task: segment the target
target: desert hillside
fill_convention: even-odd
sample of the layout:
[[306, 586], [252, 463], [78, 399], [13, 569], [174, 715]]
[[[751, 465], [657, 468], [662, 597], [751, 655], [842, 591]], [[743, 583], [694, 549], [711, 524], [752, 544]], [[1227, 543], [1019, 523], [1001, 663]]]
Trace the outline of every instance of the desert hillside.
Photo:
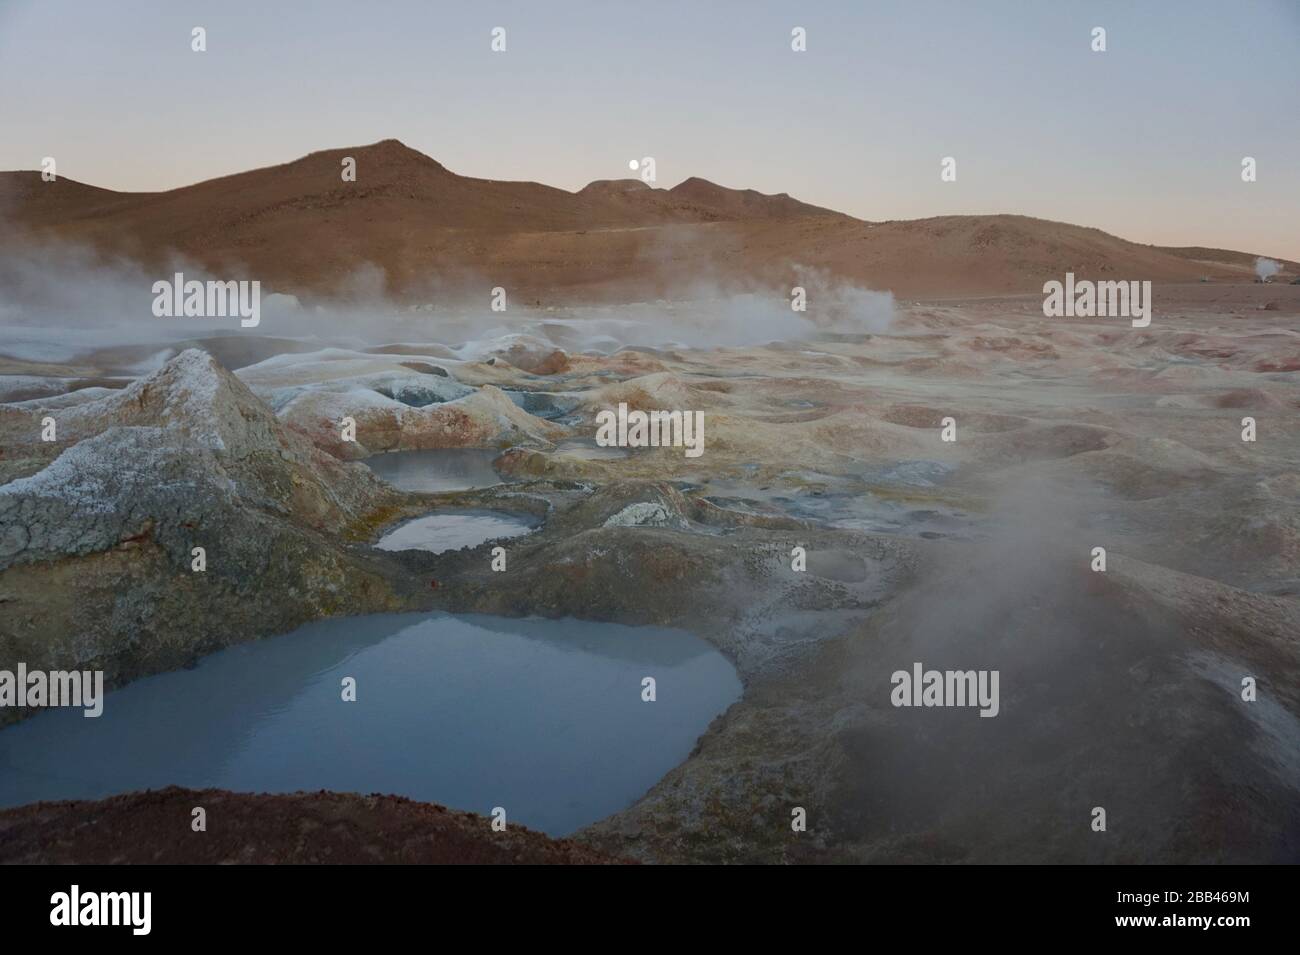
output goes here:
[[[258, 277], [273, 289], [310, 297], [342, 292], [367, 264], [375, 267], [391, 295], [419, 300], [435, 292], [503, 285], [528, 302], [555, 304], [614, 298], [680, 296], [685, 275], [725, 284], [786, 285], [811, 268], [903, 296], [969, 296], [1040, 292], [1044, 278], [1072, 271], [1081, 277], [1149, 279], [1162, 282], [1251, 280], [1255, 252], [1144, 246], [1093, 229], [1019, 216], [955, 216], [909, 221], [868, 222], [780, 195], [733, 189], [692, 177], [672, 188], [652, 188], [638, 179], [596, 181], [575, 193], [532, 182], [503, 182], [462, 176], [393, 139], [366, 146], [317, 152], [297, 160], [158, 193], [119, 193], [63, 179], [45, 184], [36, 172], [0, 172], [0, 214], [9, 226], [1, 242], [72, 241], [165, 269], [177, 255], [220, 274]], [[341, 160], [349, 155], [357, 162], [357, 181], [341, 181]], [[1282, 282], [1294, 276], [1300, 266], [1285, 261]]]

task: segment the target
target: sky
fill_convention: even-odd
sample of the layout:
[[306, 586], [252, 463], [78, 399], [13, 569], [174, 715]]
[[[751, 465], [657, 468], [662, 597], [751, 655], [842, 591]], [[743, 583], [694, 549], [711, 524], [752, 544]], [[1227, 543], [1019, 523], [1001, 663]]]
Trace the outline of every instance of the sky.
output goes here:
[[[630, 160], [654, 156], [660, 187], [695, 175], [732, 187], [779, 193], [876, 221], [950, 214], [1017, 213], [1097, 227], [1140, 243], [1221, 246], [1300, 260], [1300, 0], [1127, 0], [1123, 2], [868, 0], [777, 2], [726, 0], [447, 2], [426, 0], [0, 0], [0, 169], [37, 169], [46, 155], [57, 159], [59, 176], [118, 190], [159, 190], [297, 158], [309, 152], [397, 138], [465, 176], [538, 181], [574, 191], [591, 180], [626, 177]], [[206, 29], [207, 52], [191, 50], [191, 29]], [[940, 180], [942, 158], [956, 159], [956, 182]], [[1256, 159], [1257, 181], [1242, 182], [1242, 159]], [[806, 29], [807, 50], [791, 50], [791, 30]], [[493, 27], [505, 28], [506, 51], [491, 51]], [[1092, 51], [1094, 27], [1106, 29], [1106, 52]]]

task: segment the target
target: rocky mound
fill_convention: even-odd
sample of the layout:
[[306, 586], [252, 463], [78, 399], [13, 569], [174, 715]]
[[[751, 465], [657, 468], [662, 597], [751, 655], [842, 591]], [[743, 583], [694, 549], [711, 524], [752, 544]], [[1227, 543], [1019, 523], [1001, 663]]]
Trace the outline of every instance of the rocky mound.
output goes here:
[[[565, 429], [525, 412], [497, 387], [488, 384], [462, 398], [425, 405], [414, 404], [410, 389], [394, 391], [391, 398], [380, 391], [344, 385], [305, 390], [280, 412], [285, 423], [310, 438], [315, 444], [342, 456], [356, 457], [384, 451], [450, 448], [491, 448], [519, 444], [545, 445], [567, 433]], [[356, 442], [343, 442], [339, 422], [346, 416], [356, 421]]]
[[[338, 461], [288, 429], [242, 383], [202, 352], [190, 349], [121, 392], [68, 409], [5, 408], [0, 423], [5, 448], [16, 450], [13, 466], [30, 473], [0, 487], [0, 667], [12, 668], [19, 660], [34, 668], [103, 668], [110, 684], [178, 665], [235, 640], [284, 631], [323, 614], [393, 608], [395, 599], [380, 575], [340, 544], [341, 535], [395, 506], [400, 497], [362, 466]], [[56, 420], [58, 442], [39, 441], [43, 418]]]

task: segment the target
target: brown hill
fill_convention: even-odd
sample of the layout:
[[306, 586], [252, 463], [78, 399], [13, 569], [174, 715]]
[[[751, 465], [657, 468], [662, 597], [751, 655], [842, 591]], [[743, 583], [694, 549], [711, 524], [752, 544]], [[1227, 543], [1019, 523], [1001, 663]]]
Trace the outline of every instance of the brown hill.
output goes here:
[[831, 211], [797, 201], [784, 193], [772, 197], [749, 189], [736, 191], [697, 177], [691, 177], [669, 190], [669, 194], [676, 200], [702, 210], [719, 213], [716, 218], [736, 220], [765, 219], [784, 219], [811, 216], [828, 216], [838, 218], [847, 218]]
[[[1194, 281], [1201, 278], [1249, 280], [1254, 254], [1207, 249], [1164, 249], [1131, 243], [1094, 229], [1016, 216], [967, 216], [871, 223], [779, 195], [732, 189], [693, 177], [670, 189], [651, 188], [637, 179], [595, 181], [575, 194], [534, 182], [506, 182], [461, 176], [393, 139], [368, 146], [322, 151], [282, 165], [240, 173], [161, 193], [118, 193], [63, 179], [47, 184], [32, 172], [0, 173], [0, 211], [21, 237], [78, 242], [164, 270], [176, 254], [226, 277], [258, 277], [271, 288], [310, 297], [335, 292], [346, 277], [370, 264], [383, 272], [390, 295], [424, 297], [434, 285], [484, 293], [484, 286], [503, 285], [524, 300], [552, 304], [615, 297], [676, 296], [696, 277], [781, 286], [803, 274], [795, 266], [817, 267], [833, 275], [914, 297], [1039, 292], [1044, 281], [1072, 270], [1080, 277]], [[357, 181], [343, 182], [340, 174], [344, 157], [356, 159]]]

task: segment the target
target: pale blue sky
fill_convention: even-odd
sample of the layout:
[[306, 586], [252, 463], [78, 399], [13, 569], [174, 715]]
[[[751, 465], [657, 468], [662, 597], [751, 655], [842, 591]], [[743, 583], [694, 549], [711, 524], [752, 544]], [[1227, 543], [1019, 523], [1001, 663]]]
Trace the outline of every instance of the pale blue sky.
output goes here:
[[[593, 179], [626, 176], [628, 159], [654, 155], [662, 187], [694, 174], [731, 186], [779, 192], [874, 220], [958, 213], [1015, 212], [1095, 226], [1141, 242], [1227, 246], [1300, 259], [1300, 3], [1295, 0], [1124, 0], [1117, 2], [862, 0], [858, 2], [438, 2], [434, 0], [0, 0], [0, 169], [37, 168], [43, 156], [57, 157], [60, 175], [115, 189], [158, 189], [295, 158], [310, 151], [398, 138], [465, 175], [539, 181], [573, 190]], [[190, 52], [191, 27], [208, 29], [208, 53]], [[1241, 157], [1258, 160], [1259, 182], [1240, 181]], [[943, 156], [957, 157], [958, 182], [939, 181]], [[493, 26], [507, 28], [507, 53], [489, 51]], [[1090, 51], [1092, 27], [1108, 29], [1108, 52]], [[808, 52], [791, 52], [790, 29], [807, 28]]]

